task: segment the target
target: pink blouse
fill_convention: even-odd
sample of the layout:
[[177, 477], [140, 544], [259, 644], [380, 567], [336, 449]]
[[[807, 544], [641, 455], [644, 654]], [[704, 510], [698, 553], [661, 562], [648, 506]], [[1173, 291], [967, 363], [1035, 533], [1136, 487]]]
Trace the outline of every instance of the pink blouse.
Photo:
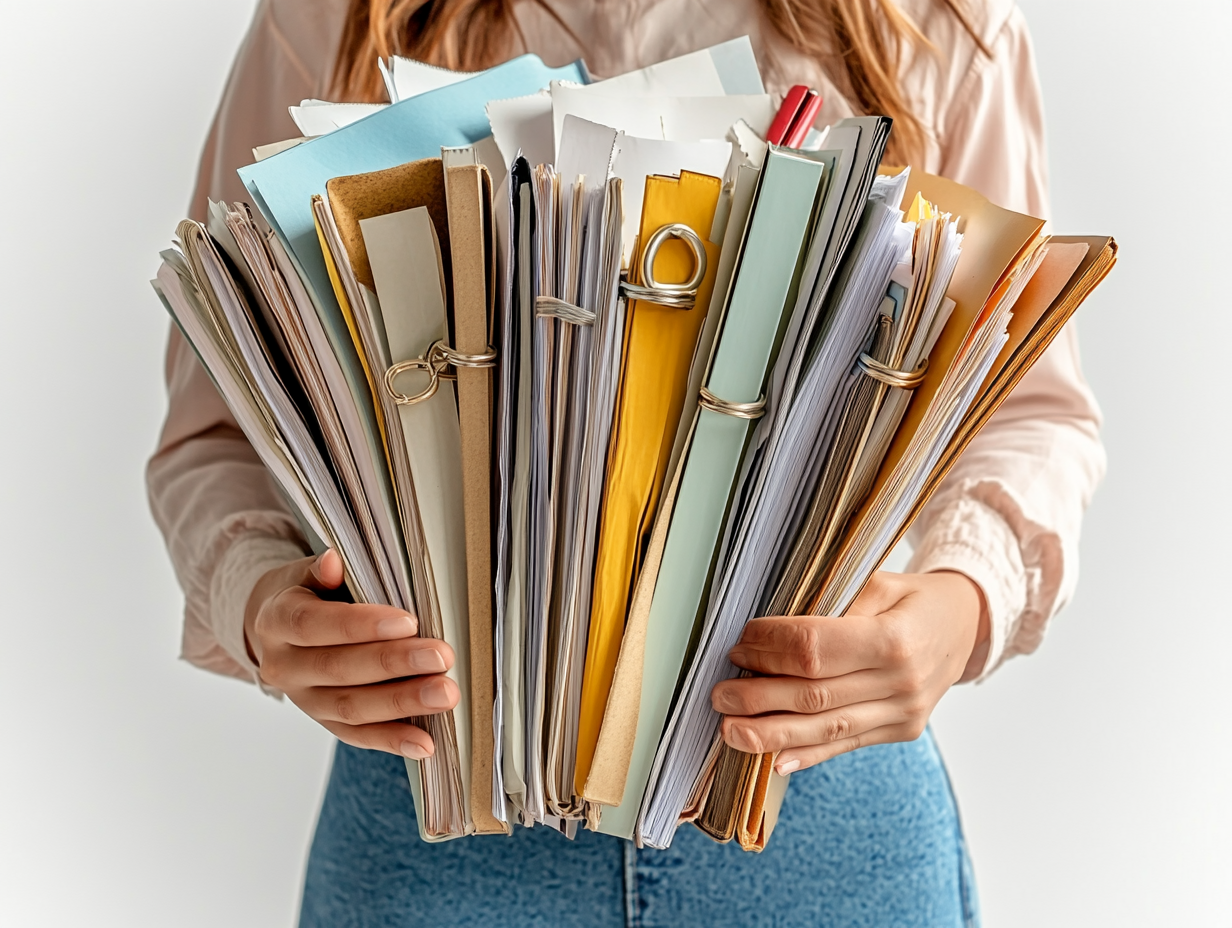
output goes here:
[[[1035, 651], [1050, 620], [1074, 593], [1081, 517], [1105, 469], [1098, 408], [1080, 370], [1076, 332], [1069, 326], [967, 450], [912, 530], [912, 572], [951, 568], [981, 585], [990, 609], [991, 643], [984, 676], [1010, 656]], [[260, 574], [307, 552], [296, 521], [188, 345], [172, 327], [165, 361], [170, 410], [147, 474], [149, 500], [186, 597], [182, 657], [207, 670], [256, 681], [256, 669], [248, 659], [242, 631], [245, 602]], [[1047, 169], [1041, 101], [1030, 40], [1022, 14], [1009, 0], [973, 2], [975, 26], [993, 55], [987, 58], [951, 13], [934, 0], [903, 0], [902, 6], [936, 48], [905, 57], [901, 78], [929, 135], [922, 168], [969, 185], [1004, 207], [1047, 218]], [[555, 66], [582, 56], [597, 75], [614, 75], [746, 34], [752, 41], [769, 91], [779, 94], [795, 82], [812, 85], [825, 97], [818, 125], [855, 112], [826, 62], [804, 59], [766, 23], [759, 0], [553, 0], [572, 36], [535, 4], [524, 2], [517, 9], [528, 49]], [[286, 109], [306, 97], [324, 97], [347, 0], [262, 0], [235, 62], [204, 150], [190, 215], [203, 220], [207, 198], [235, 201], [248, 198], [235, 172], [250, 161], [252, 147], [299, 135]]]

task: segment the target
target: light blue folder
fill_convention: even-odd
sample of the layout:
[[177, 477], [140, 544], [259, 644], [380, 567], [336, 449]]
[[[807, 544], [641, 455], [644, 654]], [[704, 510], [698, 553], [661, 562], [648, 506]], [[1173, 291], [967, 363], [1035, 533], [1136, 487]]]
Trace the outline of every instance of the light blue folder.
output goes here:
[[485, 111], [488, 101], [534, 94], [555, 79], [586, 83], [584, 67], [579, 62], [560, 68], [548, 68], [537, 56], [528, 53], [470, 79], [399, 102], [346, 127], [239, 170], [240, 178], [324, 305], [331, 306], [335, 300], [314, 227], [310, 197], [325, 193], [326, 182], [335, 177], [382, 170], [420, 158], [439, 157], [441, 147], [468, 146], [492, 134]]
[[[701, 407], [685, 464], [649, 615], [636, 738], [621, 806], [602, 810], [601, 832], [631, 838], [696, 618], [699, 613], [753, 421], [715, 412]], [[706, 387], [714, 396], [731, 403], [757, 402], [791, 305], [794, 283], [806, 248], [824, 165], [806, 155], [772, 148], [767, 156], [733, 290]]]

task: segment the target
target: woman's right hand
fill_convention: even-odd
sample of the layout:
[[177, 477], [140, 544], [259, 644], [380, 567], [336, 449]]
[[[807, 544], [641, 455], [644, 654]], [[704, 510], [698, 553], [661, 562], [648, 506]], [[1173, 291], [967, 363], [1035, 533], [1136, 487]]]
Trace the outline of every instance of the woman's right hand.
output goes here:
[[319, 599], [317, 591], [338, 588], [344, 579], [341, 558], [331, 549], [319, 557], [308, 557], [268, 571], [259, 579], [248, 600], [244, 624], [246, 642], [263, 681], [285, 693], [294, 704], [345, 743], [356, 747], [380, 750], [418, 760], [431, 756], [435, 747], [428, 733], [403, 721], [408, 717], [429, 715], [452, 709], [460, 699], [458, 685], [444, 674], [454, 662], [453, 650], [442, 640], [417, 638], [417, 618], [393, 606], [338, 603]]

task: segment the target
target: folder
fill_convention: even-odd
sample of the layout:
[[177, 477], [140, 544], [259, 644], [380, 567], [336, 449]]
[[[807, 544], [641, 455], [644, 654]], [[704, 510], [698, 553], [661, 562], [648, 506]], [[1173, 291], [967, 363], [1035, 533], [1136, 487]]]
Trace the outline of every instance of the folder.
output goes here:
[[[1057, 237], [1052, 238], [1049, 244], [1077, 246], [1083, 257], [1051, 302], [1046, 301], [1048, 283], [1025, 290], [1016, 307], [1009, 344], [981, 391], [981, 400], [964, 421], [959, 433], [947, 448], [945, 456], [930, 473], [925, 491], [889, 544], [889, 551], [897, 544], [967, 445], [1052, 341], [1079, 305], [1115, 265], [1117, 245], [1110, 237]], [[737, 839], [744, 850], [762, 851], [775, 827], [790, 777], [782, 777], [772, 771], [773, 755], [746, 755], [741, 780], [743, 794], [737, 802]], [[1060, 270], [1078, 251], [1051, 251], [1046, 258], [1032, 283]]]
[[[488, 512], [490, 368], [494, 361], [488, 346], [492, 275], [490, 267], [490, 181], [481, 165], [460, 163], [443, 169], [440, 159], [426, 159], [380, 172], [331, 179], [327, 185], [330, 205], [357, 286], [378, 291], [361, 293], [374, 329], [385, 328], [390, 364], [423, 358], [435, 339], [449, 341], [445, 300], [452, 304], [453, 330], [459, 345], [445, 345], [443, 361], [457, 367], [458, 399], [455, 407], [452, 384], [440, 383], [423, 403], [398, 405], [405, 454], [415, 475], [410, 489], [423, 513], [424, 551], [421, 567], [432, 574], [424, 600], [434, 600], [440, 619], [439, 631], [460, 655], [454, 669], [464, 696], [455, 713], [469, 818], [480, 832], [505, 830], [491, 813], [492, 734], [492, 662], [490, 560], [490, 525]], [[432, 275], [441, 275], [439, 321], [410, 331], [399, 321], [421, 311], [401, 304], [407, 297], [424, 293], [423, 269], [404, 280], [398, 277], [414, 270], [405, 257], [426, 255], [440, 255], [427, 266]], [[389, 306], [380, 301], [381, 284], [372, 261], [374, 245], [380, 248]], [[381, 375], [379, 391], [388, 399], [387, 377]], [[417, 224], [410, 219], [416, 208], [424, 214]], [[472, 603], [480, 613], [471, 619]]]
[[[685, 404], [667, 469], [673, 477], [660, 505], [633, 596], [591, 772], [586, 784], [586, 798], [593, 802], [620, 806], [638, 727], [639, 707], [642, 700], [648, 619], [679, 486], [682, 459], [692, 439], [700, 387], [709, 369], [715, 340], [728, 297], [761, 171], [750, 163], [739, 166], [724, 216], [717, 215], [711, 241], [721, 238], [723, 243], [712, 299], [716, 310], [707, 313], [686, 385]], [[600, 821], [600, 832], [619, 835], [626, 833], [625, 817], [629, 809], [606, 809]]]
[[871, 197], [879, 149], [884, 145], [886, 128], [881, 120], [861, 120], [835, 127], [836, 147], [817, 155], [835, 168], [834, 182], [827, 185], [803, 265], [799, 292], [783, 337], [788, 347], [775, 359], [767, 393], [767, 412], [755, 428], [756, 451], [740, 478], [739, 507], [731, 517], [708, 597], [694, 658], [690, 661], [657, 752], [638, 821], [637, 840], [654, 847], [667, 847], [697, 778], [702, 774], [720, 720], [710, 703], [710, 690], [720, 680], [735, 673], [725, 656], [772, 578], [777, 549], [789, 529], [817, 445], [830, 398], [856, 354], [879, 300], [865, 293], [858, 281], [902, 252], [897, 209]]
[[485, 108], [491, 98], [532, 93], [556, 79], [585, 83], [585, 73], [579, 62], [560, 68], [547, 68], [536, 55], [524, 55], [473, 77], [399, 102], [343, 129], [310, 141], [239, 170], [241, 180], [302, 273], [311, 290], [323, 301], [332, 299], [332, 288], [318, 242], [309, 201], [312, 195], [323, 195], [329, 179], [390, 168], [416, 159], [438, 157], [442, 146], [467, 146], [490, 135]]
[[[575, 789], [584, 794], [614, 671], [626, 615], [639, 564], [664, 480], [694, 349], [708, 307], [717, 266], [718, 246], [701, 237], [710, 233], [722, 185], [718, 178], [683, 171], [679, 177], [647, 176], [639, 233], [640, 247], [633, 286], [650, 286], [643, 272], [644, 254], [659, 231], [680, 223], [692, 232], [706, 257], [692, 308], [665, 305], [640, 298], [631, 299], [627, 312], [620, 394], [612, 435], [604, 497], [580, 715]], [[651, 264], [654, 280], [675, 286], [697, 272], [697, 261], [684, 241], [672, 238], [663, 242]]]
[[[883, 484], [891, 458], [902, 458], [902, 435], [916, 430], [973, 324], [1007, 293], [1016, 272], [1022, 268], [1039, 244], [1043, 221], [997, 208], [971, 189], [939, 179], [937, 184], [923, 184], [922, 194], [940, 209], [964, 217], [965, 246], [947, 294], [957, 302], [930, 360], [926, 381], [918, 387], [879, 478]], [[768, 834], [763, 826], [764, 802], [758, 803], [757, 782], [770, 783], [772, 755], [753, 757], [723, 746], [714, 760], [715, 773], [701, 822], [716, 838], [727, 839], [735, 832], [745, 849], [758, 849]], [[908, 195], [919, 189], [922, 173], [913, 171], [908, 181]]]
[[530, 187], [530, 168], [524, 158], [515, 159], [508, 184], [510, 217], [501, 339], [497, 474], [499, 478], [496, 599], [497, 621], [496, 637], [500, 653], [497, 686], [496, 742], [499, 759], [498, 776], [513, 813], [522, 818], [526, 813], [526, 785], [524, 724], [524, 655], [529, 494], [530, 401], [532, 387], [531, 332], [534, 305], [532, 249], [533, 199]]
[[453, 284], [455, 356], [461, 439], [462, 480], [466, 538], [471, 690], [472, 767], [471, 772], [471, 814], [479, 833], [503, 833], [508, 829], [492, 813], [494, 673], [494, 595], [492, 565], [491, 457], [492, 453], [492, 371], [497, 357], [492, 345], [492, 312], [495, 282], [492, 234], [492, 181], [485, 167], [475, 163], [473, 149], [446, 152], [445, 178]]
[[[941, 209], [965, 217], [963, 253], [948, 292], [957, 304], [929, 358], [929, 372], [915, 393], [867, 500], [846, 527], [839, 550], [818, 592], [808, 601], [808, 614], [842, 614], [903, 535], [967, 445], [1115, 262], [1116, 246], [1110, 238], [1057, 238], [1055, 251], [1048, 251], [1041, 221], [997, 208], [973, 191], [944, 179], [913, 171], [907, 187], [908, 196], [918, 192]], [[874, 519], [883, 512], [885, 499], [901, 492], [904, 475], [900, 467], [945, 379], [978, 328], [1014, 290], [1025, 272], [1031, 276], [1013, 301], [1007, 339], [981, 383], [974, 401], [926, 473], [920, 492], [910, 495], [910, 506], [879, 533], [874, 533]], [[729, 801], [735, 812], [736, 837], [746, 850], [762, 850], [772, 831], [787, 784], [772, 769], [773, 755], [742, 755], [725, 747], [716, 766], [721, 772], [726, 754], [728, 766], [740, 767], [735, 788], [709, 798], [711, 819], [723, 819]]]
[[[747, 38], [591, 85], [581, 63], [555, 70], [529, 55], [477, 74], [460, 74], [395, 60], [381, 69], [393, 103], [362, 108], [306, 100], [293, 111], [309, 138], [265, 148], [240, 176], [269, 228], [259, 230], [245, 205], [210, 204], [207, 223], [183, 223], [154, 285], [297, 515], [314, 550], [337, 548], [353, 599], [415, 609], [422, 633], [451, 643], [461, 700], [455, 710], [414, 719], [437, 743], [433, 758], [405, 764], [423, 841], [543, 825], [572, 838], [581, 826], [665, 848], [682, 822], [756, 852], [770, 840], [789, 781], [773, 772], [774, 757], [727, 749], [709, 696], [716, 682], [737, 673], [726, 653], [755, 614], [843, 614], [977, 433], [1117, 258], [1111, 238], [1046, 236], [1039, 220], [996, 208], [973, 191], [937, 177], [879, 166], [891, 126], [887, 117], [846, 118], [822, 133], [821, 151], [793, 151], [801, 132], [779, 121], [786, 147], [761, 141], [771, 115]], [[802, 125], [816, 95], [796, 91], [782, 117]]]
[[594, 777], [585, 797], [621, 807], [603, 812], [605, 825], [618, 816], [623, 837], [632, 837], [637, 813], [694, 625], [705, 603], [705, 595], [752, 426], [764, 409], [766, 377], [793, 302], [794, 290], [823, 174], [823, 164], [804, 155], [772, 148], [767, 157], [730, 299], [724, 318], [681, 480], [647, 622], [640, 702], [627, 709], [624, 721], [609, 711], [604, 727], [633, 724], [638, 732], [631, 752], [618, 757], [606, 757], [600, 766], [607, 789], [601, 793]]

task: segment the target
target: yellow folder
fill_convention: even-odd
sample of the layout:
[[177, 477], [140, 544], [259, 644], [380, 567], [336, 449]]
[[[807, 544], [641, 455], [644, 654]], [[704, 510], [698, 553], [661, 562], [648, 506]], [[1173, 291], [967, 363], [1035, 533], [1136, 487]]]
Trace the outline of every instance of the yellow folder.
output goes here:
[[[591, 766], [640, 562], [654, 519], [682, 408], [693, 354], [710, 299], [718, 263], [719, 247], [708, 241], [721, 191], [720, 179], [683, 171], [679, 177], [647, 176], [638, 241], [644, 245], [662, 226], [683, 222], [701, 239], [708, 260], [693, 308], [667, 306], [642, 300], [631, 300], [626, 315], [621, 381], [610, 444], [581, 701], [575, 785], [581, 795]], [[661, 283], [685, 282], [694, 272], [694, 257], [686, 242], [670, 238], [661, 245], [653, 265], [654, 278]], [[632, 283], [642, 283], [634, 270]], [[640, 267], [639, 255], [631, 266]]]

